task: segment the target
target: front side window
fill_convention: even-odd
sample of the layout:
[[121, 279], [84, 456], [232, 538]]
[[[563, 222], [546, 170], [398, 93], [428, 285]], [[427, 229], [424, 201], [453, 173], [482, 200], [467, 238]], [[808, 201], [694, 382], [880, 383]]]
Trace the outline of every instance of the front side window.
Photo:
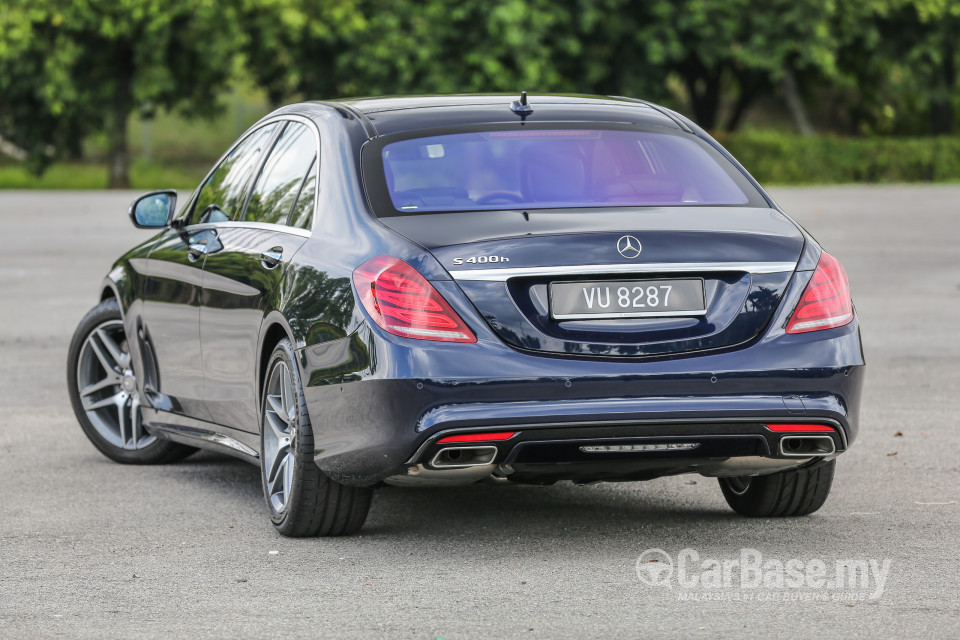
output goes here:
[[277, 125], [273, 123], [265, 126], [253, 132], [230, 152], [210, 175], [198, 194], [193, 213], [193, 221], [198, 223], [231, 221], [239, 213], [245, 199], [250, 178], [257, 165]]
[[244, 217], [245, 221], [286, 224], [308, 170], [312, 165], [317, 152], [315, 134], [308, 126], [295, 122], [289, 124], [278, 140], [266, 161], [253, 189]]
[[449, 211], [587, 207], [710, 205], [746, 205], [759, 203], [760, 195], [729, 161], [700, 139], [690, 135], [625, 129], [513, 129], [462, 133], [407, 139], [385, 144], [380, 151], [383, 177], [392, 210], [388, 215]]

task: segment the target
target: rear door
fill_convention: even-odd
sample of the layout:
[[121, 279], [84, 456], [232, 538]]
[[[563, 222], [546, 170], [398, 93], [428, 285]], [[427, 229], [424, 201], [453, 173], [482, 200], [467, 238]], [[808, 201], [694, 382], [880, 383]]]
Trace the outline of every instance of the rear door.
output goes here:
[[[184, 229], [168, 231], [149, 254], [143, 296], [143, 316], [145, 323], [141, 346], [149, 372], [145, 378], [145, 387], [155, 407], [203, 420], [210, 420], [202, 399], [202, 371], [200, 365], [199, 308], [202, 275], [203, 253], [208, 245], [216, 241], [215, 233], [203, 225], [192, 225]], [[166, 397], [156, 397], [156, 392]]]
[[308, 238], [316, 180], [308, 180], [308, 173], [315, 172], [317, 136], [313, 127], [303, 122], [282, 122], [283, 128], [255, 176], [246, 205], [230, 221], [219, 224], [217, 230], [220, 249], [207, 255], [204, 265], [200, 322], [203, 362], [203, 396], [214, 423], [253, 433], [258, 430], [257, 368], [259, 335], [265, 315], [271, 308], [270, 296], [276, 289], [290, 260]]
[[250, 134], [237, 144], [211, 173], [188, 208], [185, 225], [179, 229], [171, 229], [152, 251], [148, 259], [143, 311], [146, 327], [144, 342], [155, 364], [157, 389], [149, 389], [167, 397], [156, 401], [158, 407], [208, 422], [211, 418], [202, 399], [202, 366], [200, 332], [200, 304], [202, 288], [202, 271], [206, 256], [220, 249], [217, 223], [230, 218], [232, 212], [242, 206], [251, 175], [260, 157], [261, 150], [276, 130], [276, 125], [268, 125]]

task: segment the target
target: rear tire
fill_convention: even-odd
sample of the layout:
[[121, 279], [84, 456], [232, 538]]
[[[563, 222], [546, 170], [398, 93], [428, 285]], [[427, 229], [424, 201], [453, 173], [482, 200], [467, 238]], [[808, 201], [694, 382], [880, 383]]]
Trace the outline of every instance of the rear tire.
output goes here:
[[110, 298], [102, 302], [87, 313], [78, 325], [68, 350], [67, 371], [68, 390], [72, 406], [79, 423], [89, 440], [107, 457], [117, 462], [128, 464], [161, 464], [180, 460], [194, 453], [197, 449], [154, 436], [144, 429], [140, 409], [141, 399], [136, 378], [141, 375], [131, 357], [119, 304], [116, 299]]
[[264, 494], [274, 527], [282, 535], [290, 537], [333, 536], [350, 535], [360, 530], [369, 511], [373, 490], [368, 487], [349, 487], [336, 482], [323, 474], [314, 461], [314, 438], [293, 349], [289, 339], [282, 339], [268, 360], [261, 406], [261, 471]]
[[825, 502], [831, 489], [835, 468], [835, 459], [806, 467], [767, 475], [750, 477], [719, 478], [720, 487], [726, 500], [732, 509], [742, 515], [752, 517], [780, 517], [801, 516], [816, 512]]

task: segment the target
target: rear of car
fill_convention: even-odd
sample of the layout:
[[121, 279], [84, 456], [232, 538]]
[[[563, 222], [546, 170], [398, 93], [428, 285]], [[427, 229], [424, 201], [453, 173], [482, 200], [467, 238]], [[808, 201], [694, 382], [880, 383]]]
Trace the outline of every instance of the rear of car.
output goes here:
[[[775, 206], [756, 184], [708, 135], [661, 111], [628, 123], [614, 117], [571, 121], [567, 110], [550, 119], [451, 123], [435, 117], [415, 128], [404, 113], [397, 131], [374, 137], [362, 149], [362, 172], [368, 201], [380, 223], [425, 249], [443, 268], [429, 279], [397, 256], [377, 255], [356, 269], [352, 282], [375, 337], [377, 360], [396, 364], [389, 374], [343, 387], [357, 402], [390, 406], [355, 427], [364, 431], [363, 457], [333, 448], [318, 453], [318, 465], [334, 478], [356, 483], [443, 484], [470, 482], [489, 477], [512, 482], [639, 480], [690, 472], [722, 477], [725, 496], [736, 510], [753, 515], [789, 515], [814, 511], [826, 497], [835, 459], [856, 437], [863, 364], [858, 328], [843, 267]], [[820, 497], [796, 501], [775, 485], [791, 472]]]
[[152, 192], [136, 198], [128, 213], [135, 226], [163, 231], [123, 256], [105, 280], [102, 300], [81, 319], [67, 352], [67, 386], [80, 426], [98, 449], [118, 463], [155, 464], [179, 460], [204, 447], [258, 464], [271, 523], [282, 536], [348, 535], [361, 529], [376, 485], [632, 481], [690, 472], [717, 477], [728, 505], [748, 516], [792, 516], [816, 512], [829, 495], [837, 457], [856, 439], [864, 361], [845, 269], [782, 211], [712, 138], [680, 115], [625, 97], [543, 96], [511, 101], [503, 96], [389, 98], [289, 105], [256, 124], [231, 148], [179, 215], [174, 190]]

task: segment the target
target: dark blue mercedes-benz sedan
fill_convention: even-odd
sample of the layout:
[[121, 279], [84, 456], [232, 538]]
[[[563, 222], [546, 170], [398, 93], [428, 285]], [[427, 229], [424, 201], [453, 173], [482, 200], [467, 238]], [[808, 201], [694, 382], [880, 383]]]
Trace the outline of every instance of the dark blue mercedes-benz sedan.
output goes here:
[[361, 529], [376, 486], [628, 481], [685, 473], [715, 476], [731, 508], [747, 516], [795, 516], [817, 511], [829, 494], [836, 460], [856, 436], [864, 360], [846, 274], [841, 264], [785, 214], [728, 152], [689, 119], [659, 106], [625, 98], [522, 94], [361, 99], [288, 105], [259, 121], [235, 143], [178, 211], [173, 190], [138, 197], [129, 211], [134, 224], [158, 232], [118, 260], [100, 287], [100, 303], [82, 319], [69, 349], [67, 375], [73, 406], [84, 432], [101, 452], [120, 463], [148, 464], [175, 461], [200, 448], [215, 448], [260, 465], [271, 522], [283, 536], [344, 535]]

